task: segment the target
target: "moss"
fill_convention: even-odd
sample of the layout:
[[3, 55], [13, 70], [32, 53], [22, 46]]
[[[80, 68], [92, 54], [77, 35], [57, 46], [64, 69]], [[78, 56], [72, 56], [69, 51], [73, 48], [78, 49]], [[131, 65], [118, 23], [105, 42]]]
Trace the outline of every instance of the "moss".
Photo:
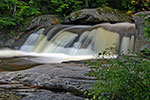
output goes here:
[[4, 33], [1, 37], [2, 38], [13, 38], [17, 37], [20, 33], [26, 30], [26, 29], [29, 25], [31, 21], [34, 17], [33, 16], [29, 18], [27, 18], [24, 20], [25, 21], [20, 24], [18, 24], [18, 25], [14, 27], [10, 27], [9, 29], [3, 30], [3, 34]]
[[73, 13], [72, 17], [73, 15], [73, 19], [74, 19], [78, 18], [81, 14], [81, 11], [76, 11], [78, 12]]
[[13, 93], [5, 92], [1, 92], [0, 95], [0, 100], [21, 100], [22, 97], [14, 94]]
[[143, 17], [147, 17], [149, 15], [150, 15], [150, 14], [149, 14], [140, 14], [136, 16]]
[[[98, 8], [95, 10], [99, 13], [98, 14], [102, 15], [100, 14], [110, 14], [110, 16], [114, 19], [110, 19], [110, 20], [123, 21], [128, 20], [130, 22], [131, 19], [132, 18], [122, 12], [116, 9], [113, 9], [109, 7], [105, 7], [103, 8]], [[106, 15], [106, 17], [107, 17], [107, 16]], [[109, 17], [109, 16], [108, 15], [108, 17]]]
[[115, 9], [113, 9], [109, 7], [105, 7], [103, 8], [97, 8], [96, 10], [99, 14], [106, 13], [118, 13], [120, 12]]
[[99, 14], [106, 13], [107, 14], [108, 13], [118, 15], [118, 16], [125, 15], [124, 13], [116, 9], [113, 9], [109, 7], [106, 7], [102, 8], [97, 8], [96, 10]]

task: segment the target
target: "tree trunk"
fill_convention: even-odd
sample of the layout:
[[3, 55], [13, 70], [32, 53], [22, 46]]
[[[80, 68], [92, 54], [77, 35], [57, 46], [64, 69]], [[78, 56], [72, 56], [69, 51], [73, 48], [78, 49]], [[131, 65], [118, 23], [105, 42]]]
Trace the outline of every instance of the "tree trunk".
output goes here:
[[13, 16], [15, 17], [16, 8], [16, 4], [15, 3], [13, 10]]

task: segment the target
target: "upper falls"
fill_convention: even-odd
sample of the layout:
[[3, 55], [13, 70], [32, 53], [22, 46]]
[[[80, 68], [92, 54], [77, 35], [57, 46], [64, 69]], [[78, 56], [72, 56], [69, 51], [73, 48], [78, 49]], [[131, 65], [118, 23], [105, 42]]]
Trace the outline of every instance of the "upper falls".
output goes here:
[[127, 23], [119, 23], [115, 24], [105, 23], [104, 24], [100, 24], [92, 26], [78, 25], [56, 25], [46, 28], [42, 28], [36, 31], [31, 34], [20, 48], [20, 50], [28, 52], [45, 53], [61, 53], [69, 55], [94, 55], [99, 53], [103, 53], [104, 51], [108, 51], [112, 54], [115, 54], [119, 52], [126, 54], [131, 53], [134, 51], [134, 47], [136, 35], [135, 28], [135, 24]]

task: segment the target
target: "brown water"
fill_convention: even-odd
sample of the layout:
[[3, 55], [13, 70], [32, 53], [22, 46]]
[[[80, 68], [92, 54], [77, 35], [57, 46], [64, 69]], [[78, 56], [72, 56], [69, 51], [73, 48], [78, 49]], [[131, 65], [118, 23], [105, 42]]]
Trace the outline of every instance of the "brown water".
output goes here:
[[12, 57], [8, 58], [0, 58], [0, 72], [5, 71], [16, 71], [28, 69], [34, 67], [38, 65], [41, 65], [43, 63], [38, 63], [33, 61], [29, 61], [31, 60], [27, 59], [32, 57]]

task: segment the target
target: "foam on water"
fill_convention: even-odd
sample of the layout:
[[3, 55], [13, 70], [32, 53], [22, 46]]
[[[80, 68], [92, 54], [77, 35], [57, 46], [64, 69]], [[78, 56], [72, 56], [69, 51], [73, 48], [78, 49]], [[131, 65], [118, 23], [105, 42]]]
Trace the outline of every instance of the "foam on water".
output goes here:
[[[121, 52], [125, 54], [129, 54], [129, 53], [134, 51], [135, 37], [136, 39], [135, 30], [135, 24], [127, 23], [120, 23], [114, 24], [107, 23], [103, 24], [100, 24], [92, 26], [78, 25], [77, 26], [73, 25], [60, 25], [52, 26], [47, 29], [46, 28], [42, 28], [34, 32], [28, 38], [20, 48], [20, 51], [14, 50], [4, 49], [6, 50], [0, 50], [0, 57], [15, 57], [32, 56], [31, 58], [29, 57], [28, 59], [36, 62], [47, 63], [60, 63], [66, 61], [72, 61], [80, 60], [93, 59], [97, 58], [97, 54], [105, 51], [109, 48], [115, 48], [110, 51], [110, 54], [114, 55], [113, 56], [103, 56], [105, 58], [116, 58], [117, 56], [115, 55], [117, 52]], [[101, 56], [98, 58], [102, 58], [102, 56]]]
[[3, 50], [0, 50], [0, 58], [5, 58], [19, 56], [25, 56], [27, 54], [25, 52], [16, 50], [5, 49], [1, 49]]
[[[26, 58], [29, 60], [40, 63], [60, 63], [68, 61], [74, 61], [85, 60], [98, 58], [97, 57], [96, 55], [89, 55], [77, 56], [73, 56], [65, 54], [59, 53], [36, 53], [30, 52], [32, 53], [20, 51], [16, 50], [4, 49], [2, 50], [0, 50], [0, 58], [6, 58], [19, 57], [30, 56], [33, 58], [28, 57], [30, 58]], [[118, 56], [114, 55], [112, 56], [104, 56], [104, 58], [115, 58]], [[100, 59], [102, 56], [99, 57]]]

